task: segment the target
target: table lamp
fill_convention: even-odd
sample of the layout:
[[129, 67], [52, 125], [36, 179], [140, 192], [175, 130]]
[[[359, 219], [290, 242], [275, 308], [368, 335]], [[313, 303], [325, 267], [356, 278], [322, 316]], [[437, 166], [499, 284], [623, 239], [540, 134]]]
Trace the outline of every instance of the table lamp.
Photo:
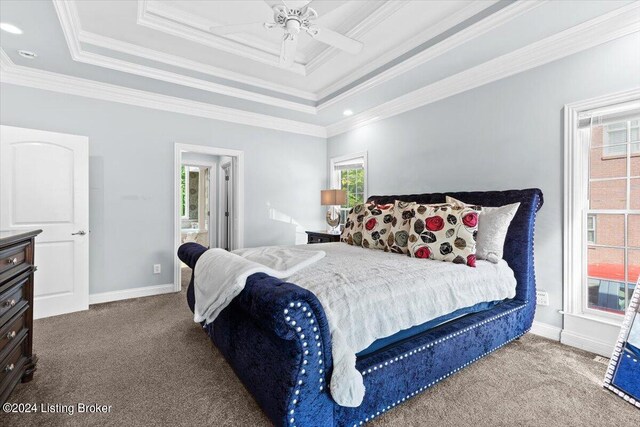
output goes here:
[[328, 190], [321, 190], [321, 205], [325, 206], [329, 206], [326, 216], [327, 224], [331, 227], [330, 232], [335, 234], [337, 233], [336, 226], [338, 226], [340, 222], [340, 216], [338, 206], [346, 204], [346, 193], [344, 190], [336, 189], [332, 189]]

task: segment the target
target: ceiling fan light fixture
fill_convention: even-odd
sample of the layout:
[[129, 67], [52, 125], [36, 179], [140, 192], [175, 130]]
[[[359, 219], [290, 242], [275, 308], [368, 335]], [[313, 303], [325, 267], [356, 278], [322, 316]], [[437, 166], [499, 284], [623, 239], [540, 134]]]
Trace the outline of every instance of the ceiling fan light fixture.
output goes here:
[[299, 23], [301, 22], [296, 19], [288, 19], [285, 24], [286, 31], [290, 33], [297, 34], [300, 32], [301, 24]]

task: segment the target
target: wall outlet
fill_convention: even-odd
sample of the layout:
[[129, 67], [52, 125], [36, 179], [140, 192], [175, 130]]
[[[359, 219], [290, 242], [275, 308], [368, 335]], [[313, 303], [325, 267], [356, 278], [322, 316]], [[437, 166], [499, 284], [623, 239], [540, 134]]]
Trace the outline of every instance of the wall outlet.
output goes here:
[[161, 264], [154, 264], [153, 267], [153, 273], [156, 274], [160, 274], [161, 272]]
[[547, 292], [542, 290], [538, 290], [540, 291], [536, 291], [536, 300], [537, 305], [544, 306], [549, 306], [549, 296]]

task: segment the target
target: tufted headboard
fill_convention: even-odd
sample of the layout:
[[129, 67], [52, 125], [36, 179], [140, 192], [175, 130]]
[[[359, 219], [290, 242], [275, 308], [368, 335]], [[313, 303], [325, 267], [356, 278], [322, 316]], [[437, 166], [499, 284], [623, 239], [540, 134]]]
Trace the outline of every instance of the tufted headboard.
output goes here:
[[520, 190], [433, 193], [402, 195], [374, 196], [369, 197], [367, 201], [374, 201], [379, 204], [392, 203], [396, 200], [423, 203], [443, 203], [447, 195], [469, 204], [475, 204], [483, 206], [494, 207], [520, 202], [521, 204], [508, 230], [504, 248], [504, 258], [513, 270], [517, 281], [516, 299], [524, 301], [535, 301], [534, 237], [536, 213], [543, 204], [543, 196], [541, 190], [533, 188]]

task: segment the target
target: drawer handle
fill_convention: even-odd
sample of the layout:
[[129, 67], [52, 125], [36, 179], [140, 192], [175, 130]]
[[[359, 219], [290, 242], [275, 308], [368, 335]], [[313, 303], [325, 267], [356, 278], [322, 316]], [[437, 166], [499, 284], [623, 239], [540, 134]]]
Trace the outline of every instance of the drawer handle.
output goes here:
[[7, 334], [6, 336], [7, 340], [12, 340], [16, 335], [16, 331], [12, 331], [8, 333]]
[[13, 370], [15, 367], [13, 363], [9, 365], [5, 365], [4, 372], [9, 372], [13, 371]]
[[17, 265], [18, 263], [18, 259], [19, 258], [15, 257], [8, 260], [9, 265], [10, 264], [13, 265]]
[[14, 299], [10, 299], [12, 300], [6, 300], [3, 305], [6, 307], [12, 307], [16, 305], [16, 300]]

